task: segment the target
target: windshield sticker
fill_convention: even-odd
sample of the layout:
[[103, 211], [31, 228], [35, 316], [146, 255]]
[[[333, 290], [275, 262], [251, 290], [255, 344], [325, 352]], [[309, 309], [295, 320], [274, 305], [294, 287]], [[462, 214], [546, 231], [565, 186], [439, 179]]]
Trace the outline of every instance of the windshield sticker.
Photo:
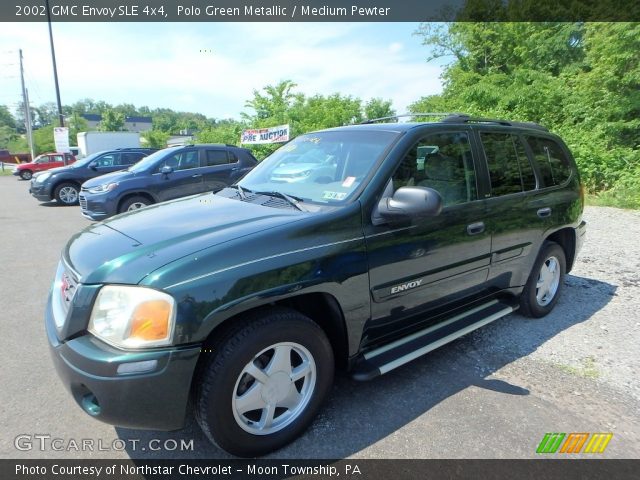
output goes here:
[[322, 195], [322, 198], [328, 200], [342, 200], [346, 198], [348, 193], [342, 192], [324, 191]]
[[356, 177], [350, 176], [346, 178], [342, 184], [342, 188], [343, 187], [347, 188], [352, 186], [356, 179]]
[[308, 142], [316, 144], [319, 144], [321, 140], [321, 138], [319, 137], [305, 137], [297, 139], [301, 142]]

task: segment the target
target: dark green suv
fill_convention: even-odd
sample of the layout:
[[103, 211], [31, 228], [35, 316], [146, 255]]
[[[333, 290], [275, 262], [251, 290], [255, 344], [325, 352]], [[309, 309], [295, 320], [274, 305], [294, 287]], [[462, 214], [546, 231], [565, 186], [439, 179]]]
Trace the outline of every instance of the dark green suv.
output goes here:
[[332, 384], [335, 368], [347, 369], [361, 381], [383, 374], [519, 308], [526, 316], [541, 317], [552, 311], [584, 239], [583, 195], [574, 160], [562, 140], [538, 125], [452, 115], [427, 123], [375, 123], [337, 128], [302, 135], [284, 146], [230, 188], [153, 205], [91, 226], [71, 238], [63, 252], [46, 310], [46, 326], [58, 372], [81, 408], [97, 419], [127, 428], [181, 429], [189, 407], [209, 439], [233, 454], [252, 457], [280, 448], [300, 435], [315, 417]]

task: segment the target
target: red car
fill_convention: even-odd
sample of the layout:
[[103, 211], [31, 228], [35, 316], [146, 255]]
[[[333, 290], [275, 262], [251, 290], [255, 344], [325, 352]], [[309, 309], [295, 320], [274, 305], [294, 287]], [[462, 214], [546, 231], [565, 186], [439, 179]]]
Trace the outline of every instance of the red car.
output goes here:
[[76, 159], [71, 153], [46, 153], [38, 156], [34, 161], [17, 165], [17, 166], [12, 174], [18, 176], [24, 180], [30, 180], [35, 173], [58, 167], [61, 167], [65, 165], [64, 161], [66, 156], [66, 164], [72, 164]]

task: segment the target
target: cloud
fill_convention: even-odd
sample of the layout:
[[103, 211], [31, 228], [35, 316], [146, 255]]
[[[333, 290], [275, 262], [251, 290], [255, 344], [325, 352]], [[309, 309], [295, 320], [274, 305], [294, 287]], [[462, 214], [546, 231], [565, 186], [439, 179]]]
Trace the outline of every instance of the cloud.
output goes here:
[[[132, 103], [137, 106], [166, 107], [179, 110], [200, 112], [215, 118], [238, 117], [254, 90], [289, 78], [298, 84], [297, 90], [309, 95], [339, 93], [366, 99], [378, 97], [391, 99], [399, 112], [421, 96], [439, 92], [441, 67], [424, 63], [424, 51], [410, 51], [401, 41], [385, 42], [385, 24], [339, 23], [245, 23], [168, 24], [56, 23], [54, 29], [58, 67], [63, 103], [69, 104], [86, 97], [113, 103]], [[31, 95], [32, 104], [55, 100], [46, 23], [13, 25], [5, 24], [0, 34], [0, 43], [9, 48], [23, 47], [28, 74], [34, 84], [30, 91], [37, 89], [37, 95]], [[12, 87], [19, 95], [19, 82], [0, 78], [0, 92]]]

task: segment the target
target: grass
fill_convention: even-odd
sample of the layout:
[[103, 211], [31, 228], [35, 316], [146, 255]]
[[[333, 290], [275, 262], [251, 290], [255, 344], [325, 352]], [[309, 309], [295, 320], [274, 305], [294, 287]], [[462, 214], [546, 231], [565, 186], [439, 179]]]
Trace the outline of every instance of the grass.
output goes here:
[[586, 205], [596, 206], [615, 207], [625, 209], [640, 209], [640, 192], [624, 189], [618, 189], [615, 191], [611, 190], [602, 192], [597, 194], [592, 194], [586, 196]]
[[0, 169], [0, 176], [11, 176], [13, 172], [13, 170], [9, 167], [5, 167], [4, 170]]
[[593, 356], [589, 356], [581, 359], [581, 365], [577, 367], [572, 366], [563, 364], [555, 364], [556, 367], [565, 372], [574, 375], [586, 378], [594, 379], [599, 378], [601, 374], [596, 365], [596, 361]]

